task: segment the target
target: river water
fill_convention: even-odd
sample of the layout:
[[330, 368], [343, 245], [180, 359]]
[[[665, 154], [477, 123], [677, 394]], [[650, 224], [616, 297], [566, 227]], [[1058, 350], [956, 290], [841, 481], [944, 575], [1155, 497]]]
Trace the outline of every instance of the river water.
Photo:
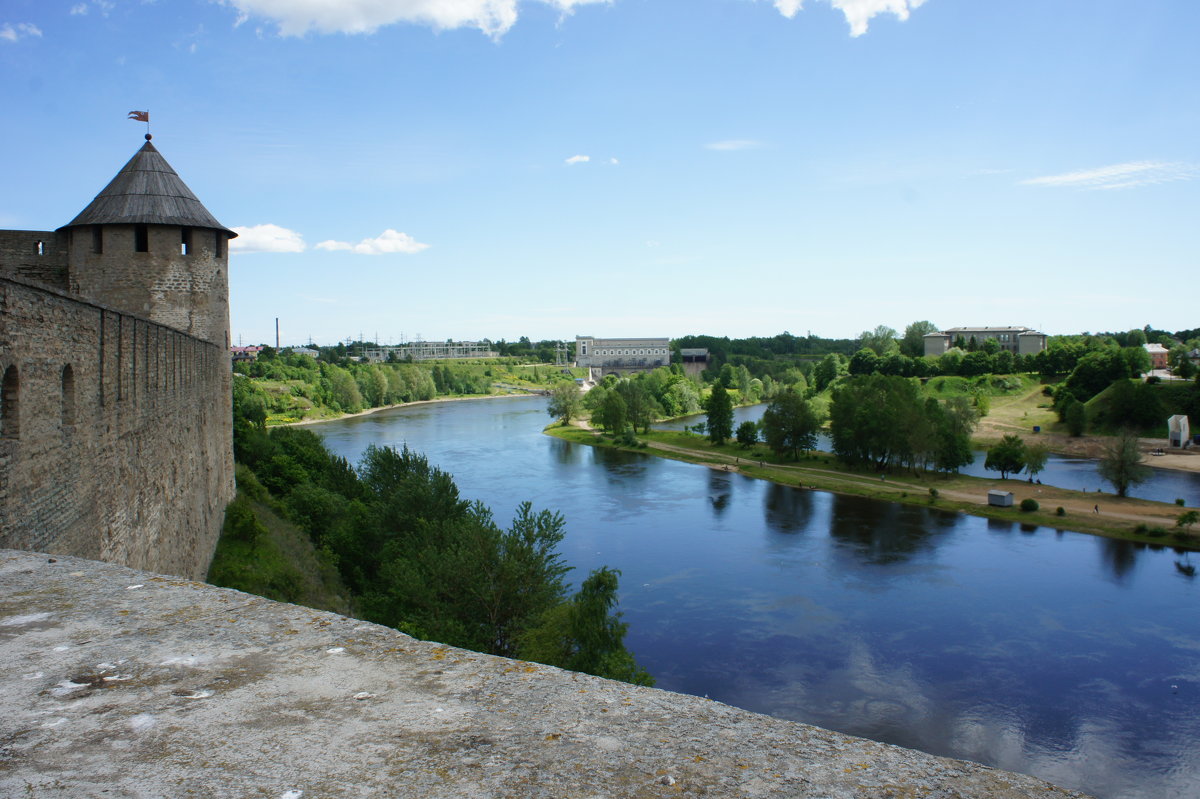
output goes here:
[[1034, 775], [1108, 799], [1200, 797], [1200, 584], [1176, 568], [1183, 555], [1079, 534], [792, 488], [674, 461], [571, 444], [539, 433], [549, 420], [542, 397], [454, 402], [402, 408], [313, 426], [331, 449], [355, 463], [368, 445], [408, 445], [454, 476], [464, 497], [485, 501], [504, 524], [522, 499], [564, 513], [569, 531], [561, 547], [576, 582], [600, 564], [622, 570], [620, 606], [629, 625], [627, 644], [664, 689], [702, 695], [750, 710]]

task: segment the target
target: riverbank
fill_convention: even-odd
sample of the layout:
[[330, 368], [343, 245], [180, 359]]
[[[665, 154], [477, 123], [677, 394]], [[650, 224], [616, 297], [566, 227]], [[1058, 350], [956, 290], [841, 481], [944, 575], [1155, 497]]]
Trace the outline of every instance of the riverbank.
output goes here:
[[[1175, 518], [1185, 509], [1176, 505], [1097, 492], [1081, 492], [1014, 479], [1003, 480], [957, 475], [871, 474], [848, 469], [828, 453], [815, 453], [796, 462], [780, 459], [761, 445], [745, 450], [735, 444], [716, 446], [697, 436], [675, 431], [655, 431], [638, 437], [646, 448], [621, 447], [587, 426], [548, 426], [543, 433], [576, 443], [638, 452], [703, 465], [785, 485], [954, 511], [1026, 525], [1074, 531], [1145, 544], [1200, 549], [1200, 540], [1195, 533], [1185, 536], [1175, 525]], [[1012, 491], [1015, 506], [1004, 509], [986, 504], [988, 490]], [[1018, 507], [1023, 499], [1033, 499], [1040, 505], [1037, 511], [1023, 512]]]
[[270, 425], [270, 427], [297, 426], [304, 426], [345, 419], [371, 415], [380, 412], [400, 408], [406, 408], [432, 404], [473, 400], [524, 398], [536, 395], [532, 392], [524, 391], [517, 393], [455, 396], [381, 406], [354, 413], [345, 413], [335, 416], [313, 419], [306, 419]]

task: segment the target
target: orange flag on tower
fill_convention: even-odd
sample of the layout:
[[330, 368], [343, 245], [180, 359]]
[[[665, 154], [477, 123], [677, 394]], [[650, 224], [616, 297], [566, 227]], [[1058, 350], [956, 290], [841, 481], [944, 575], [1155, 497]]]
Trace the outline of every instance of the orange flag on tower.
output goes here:
[[130, 111], [127, 118], [132, 120], [149, 123], [149, 111]]

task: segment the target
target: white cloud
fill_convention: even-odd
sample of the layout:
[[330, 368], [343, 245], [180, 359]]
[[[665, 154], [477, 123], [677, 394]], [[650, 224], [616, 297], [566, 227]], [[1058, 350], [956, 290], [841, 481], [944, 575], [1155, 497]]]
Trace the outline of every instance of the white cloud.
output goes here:
[[[891, 13], [902, 21], [908, 19], [911, 11], [921, 6], [926, 0], [824, 0], [834, 8], [841, 11], [850, 27], [851, 36], [857, 37], [867, 32], [869, 21], [874, 17], [883, 13]], [[781, 14], [790, 19], [794, 17], [803, 7], [803, 0], [773, 0], [773, 4]]]
[[79, 3], [71, 8], [69, 13], [72, 15], [86, 15], [88, 12], [88, 7], [86, 3]]
[[[427, 25], [436, 29], [475, 28], [490, 36], [499, 37], [509, 30], [518, 18], [518, 0], [220, 0], [240, 12], [236, 24], [240, 24], [252, 16], [261, 17], [277, 24], [282, 36], [301, 36], [311, 31], [320, 33], [369, 34], [381, 27], [398, 23], [409, 23]], [[610, 2], [610, 0], [536, 0], [561, 10], [564, 15], [572, 12], [576, 6]]]
[[619, 160], [615, 157], [611, 157], [608, 162], [612, 165], [619, 165]]
[[590, 161], [590, 156], [584, 155], [575, 155], [565, 159], [565, 164], [572, 165], [579, 163], [585, 163]]
[[307, 248], [300, 233], [270, 223], [257, 225], [231, 228], [239, 236], [229, 241], [230, 251], [246, 253], [259, 252], [290, 253], [302, 252]]
[[725, 140], [723, 141], [712, 142], [705, 145], [706, 149], [721, 151], [732, 151], [758, 148], [762, 143], [754, 140]]
[[1196, 178], [1200, 173], [1200, 166], [1195, 164], [1148, 161], [1136, 161], [1055, 175], [1034, 178], [1020, 181], [1020, 185], [1059, 187], [1093, 190], [1130, 188]]
[[0, 40], [15, 42], [22, 38], [33, 37], [42, 37], [42, 31], [36, 26], [30, 23], [18, 23], [14, 24], [6, 23], [0, 26]]
[[387, 229], [378, 237], [371, 239], [364, 239], [356, 244], [331, 240], [324, 241], [314, 245], [318, 249], [337, 251], [344, 250], [359, 254], [373, 255], [395, 253], [414, 254], [428, 248], [430, 245], [418, 242], [406, 233], [399, 232], [393, 229]]

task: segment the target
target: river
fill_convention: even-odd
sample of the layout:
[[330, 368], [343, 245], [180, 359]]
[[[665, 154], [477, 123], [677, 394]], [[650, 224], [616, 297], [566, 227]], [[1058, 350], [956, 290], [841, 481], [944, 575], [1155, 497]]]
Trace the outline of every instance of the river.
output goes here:
[[1185, 557], [1171, 550], [927, 509], [783, 487], [691, 464], [576, 445], [539, 434], [549, 420], [542, 397], [420, 405], [314, 425], [331, 449], [355, 463], [368, 445], [408, 445], [454, 476], [464, 496], [486, 502], [504, 524], [521, 499], [565, 513], [569, 529], [561, 548], [577, 582], [600, 564], [621, 570], [621, 608], [629, 625], [627, 644], [664, 689], [708, 696], [750, 710], [1030, 774], [1107, 799], [1191, 799], [1200, 795], [1200, 620], [1196, 612], [1199, 584], [1174, 565]]

